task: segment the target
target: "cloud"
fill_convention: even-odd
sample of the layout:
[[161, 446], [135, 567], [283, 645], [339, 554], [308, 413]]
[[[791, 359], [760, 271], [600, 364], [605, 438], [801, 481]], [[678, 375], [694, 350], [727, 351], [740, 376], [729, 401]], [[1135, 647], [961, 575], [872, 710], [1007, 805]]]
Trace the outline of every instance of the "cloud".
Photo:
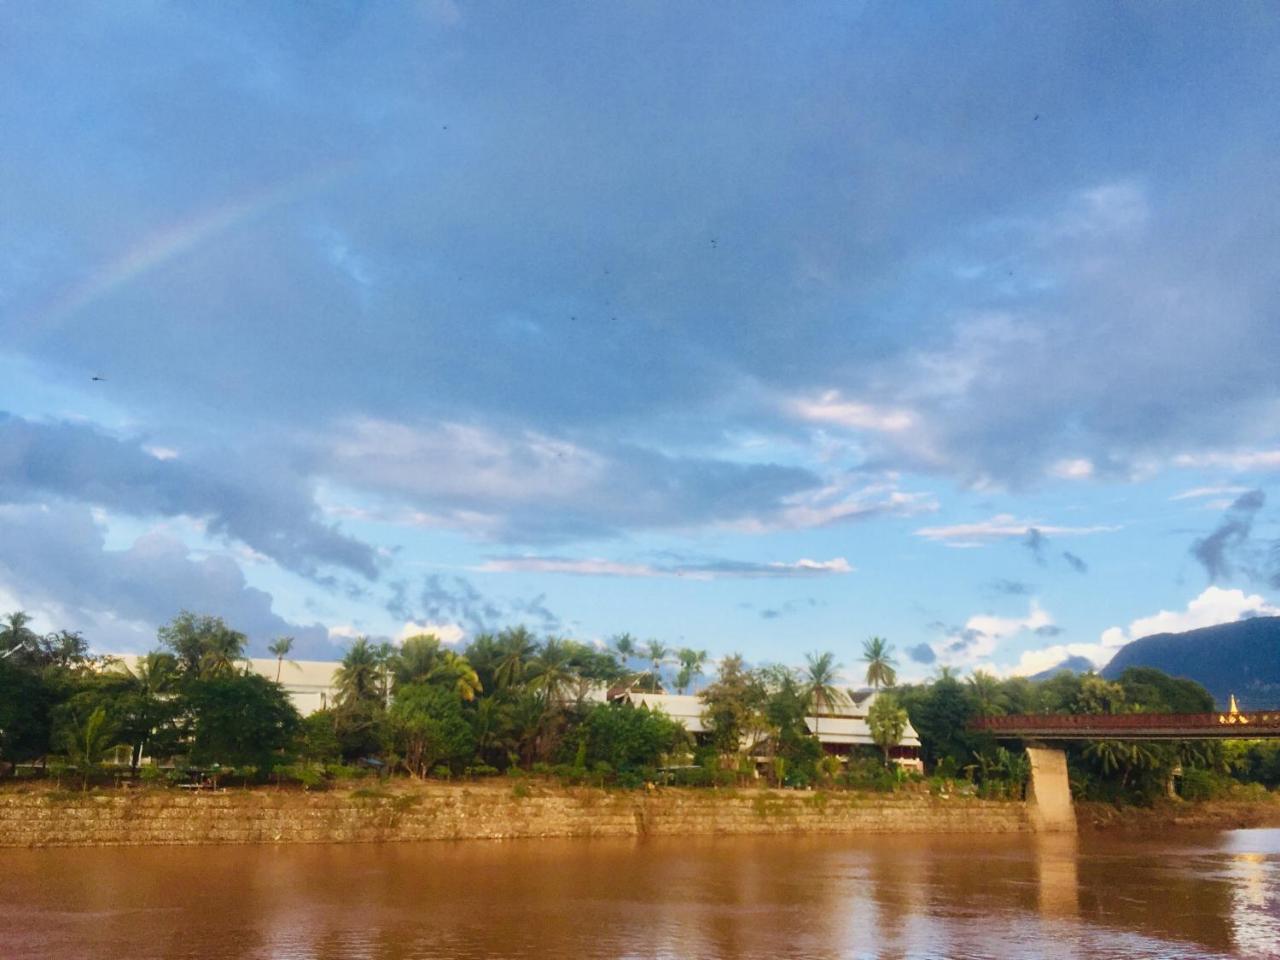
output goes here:
[[403, 624], [396, 636], [396, 642], [401, 643], [411, 637], [424, 634], [434, 635], [445, 645], [456, 646], [466, 637], [467, 631], [456, 623], [443, 623], [421, 622], [409, 620]]
[[483, 593], [464, 577], [434, 574], [423, 578], [414, 597], [409, 597], [409, 585], [402, 581], [391, 584], [392, 594], [385, 605], [389, 613], [401, 619], [418, 623], [449, 625], [465, 631], [468, 636], [498, 629], [504, 626], [522, 623], [544, 633], [558, 633], [563, 627], [562, 620], [547, 607], [545, 595], [529, 597], [496, 597]]
[[1026, 582], [1000, 578], [989, 582], [988, 587], [996, 593], [1008, 596], [1029, 596], [1034, 590], [1033, 585]]
[[1040, 673], [1055, 667], [1072, 657], [1083, 657], [1097, 668], [1105, 663], [1113, 653], [1100, 644], [1073, 643], [1069, 644], [1057, 644], [1033, 650], [1024, 651], [1014, 665], [1005, 669], [996, 668], [994, 672], [1004, 676], [1028, 676]]
[[[946, 640], [929, 646], [939, 661], [951, 665], [966, 665], [986, 660], [994, 654], [1003, 642], [1023, 634], [1046, 636], [1054, 635], [1058, 631], [1050, 614], [1042, 608], [1037, 600], [1031, 599], [1026, 617], [1002, 617], [990, 614], [977, 614], [969, 617], [962, 626], [949, 626], [940, 622], [932, 623], [931, 628], [944, 632]], [[919, 662], [924, 662], [913, 656]]]
[[771, 464], [744, 464], [704, 457], [674, 457], [636, 446], [612, 444], [589, 447], [533, 431], [506, 432], [454, 423], [418, 426], [365, 418], [346, 423], [329, 442], [325, 473], [345, 485], [406, 503], [418, 511], [420, 522], [512, 541], [548, 541], [617, 535], [623, 530], [736, 523], [757, 517], [780, 517], [792, 509], [790, 497], [819, 486], [818, 478], [807, 470]]
[[1062, 551], [1061, 556], [1064, 561], [1077, 573], [1084, 574], [1088, 573], [1088, 564], [1081, 558], [1075, 554], [1069, 551]]
[[287, 462], [264, 450], [231, 455], [224, 452], [194, 461], [149, 453], [139, 441], [118, 438], [88, 425], [66, 422], [38, 422], [0, 413], [0, 502], [35, 502], [63, 497], [141, 518], [187, 516], [201, 520], [210, 534], [241, 542], [290, 570], [315, 578], [325, 566], [343, 567], [370, 579], [378, 576], [379, 564], [374, 548], [322, 523], [307, 480]]
[[1257, 471], [1270, 471], [1280, 469], [1280, 450], [1272, 449], [1253, 449], [1255, 450], [1211, 451], [1192, 454], [1180, 454], [1174, 458], [1174, 463], [1182, 467], [1205, 468], [1219, 468], [1238, 473]]
[[1021, 544], [1030, 552], [1036, 563], [1042, 566], [1045, 564], [1045, 546], [1047, 539], [1039, 529], [1032, 527], [1027, 530]]
[[1116, 531], [1119, 527], [1111, 525], [1098, 525], [1079, 527], [1039, 524], [1019, 520], [1009, 514], [999, 514], [986, 521], [981, 522], [921, 528], [915, 531], [915, 535], [954, 547], [976, 547], [1001, 540], [1022, 539], [1033, 555], [1043, 548], [1046, 536], [1073, 536]]
[[163, 532], [147, 533], [122, 550], [106, 548], [104, 534], [86, 507], [76, 506], [0, 505], [0, 543], [23, 545], [21, 552], [5, 551], [0, 557], [0, 587], [21, 607], [42, 612], [45, 627], [83, 630], [93, 649], [103, 652], [136, 652], [153, 647], [156, 629], [183, 609], [218, 615], [250, 637], [250, 652], [265, 655], [267, 643], [279, 635], [295, 637], [295, 654], [302, 658], [330, 659], [335, 651], [326, 629], [318, 624], [292, 624], [274, 612], [272, 595], [248, 585], [238, 565], [226, 554], [195, 555], [184, 543]]
[[857, 430], [896, 432], [909, 430], [916, 424], [916, 418], [907, 410], [881, 409], [869, 404], [844, 399], [837, 390], [829, 390], [815, 399], [792, 399], [786, 406], [792, 415], [807, 421], [837, 425]]
[[1233, 556], [1248, 543], [1255, 516], [1267, 500], [1262, 490], [1250, 490], [1240, 495], [1232, 504], [1215, 530], [1205, 537], [1195, 540], [1190, 549], [1191, 555], [1203, 566], [1210, 581], [1214, 582], [1233, 573]]
[[1125, 628], [1114, 626], [1104, 631], [1100, 638], [1100, 645], [1111, 653], [1128, 642], [1155, 634], [1180, 632], [1260, 615], [1280, 615], [1280, 610], [1260, 595], [1247, 595], [1240, 589], [1225, 589], [1211, 584], [1198, 596], [1189, 601], [1185, 611], [1162, 611], [1155, 614], [1135, 619]]
[[1230, 497], [1234, 498], [1249, 491], [1249, 487], [1237, 485], [1220, 485], [1216, 486], [1205, 486], [1192, 488], [1171, 496], [1170, 501], [1178, 501], [1190, 499]]
[[853, 573], [854, 569], [843, 556], [823, 561], [803, 558], [794, 562], [772, 562], [766, 563], [718, 559], [660, 564], [640, 563], [625, 563], [601, 559], [578, 559], [542, 556], [495, 557], [474, 569], [480, 572], [554, 573], [588, 576], [625, 577], [680, 577], [699, 580], [727, 578], [802, 578]]
[[922, 664], [932, 664], [938, 657], [928, 643], [921, 643], [915, 646], [907, 648], [907, 655], [914, 662]]

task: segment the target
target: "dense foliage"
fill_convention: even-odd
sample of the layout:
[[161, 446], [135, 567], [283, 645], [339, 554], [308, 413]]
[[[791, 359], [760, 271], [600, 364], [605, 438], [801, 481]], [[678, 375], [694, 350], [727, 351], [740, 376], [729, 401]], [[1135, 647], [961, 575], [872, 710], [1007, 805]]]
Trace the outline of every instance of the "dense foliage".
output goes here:
[[[696, 743], [677, 721], [622, 700], [604, 701], [604, 692], [688, 690], [703, 673], [707, 653], [619, 636], [608, 649], [554, 637], [540, 639], [521, 626], [479, 635], [461, 652], [446, 647], [433, 635], [412, 636], [398, 645], [357, 638], [349, 647], [335, 678], [337, 695], [325, 710], [300, 718], [278, 679], [293, 642], [283, 637], [272, 643], [276, 680], [251, 672], [245, 659], [246, 638], [218, 618], [184, 612], [158, 631], [158, 649], [127, 664], [92, 655], [77, 633], [35, 634], [25, 614], [11, 614], [0, 627], [0, 723], [0, 773], [34, 769], [87, 782], [105, 772], [171, 778], [297, 779], [309, 787], [363, 770], [420, 777], [545, 772], [575, 781], [632, 785], [654, 780], [694, 784], [754, 782], [759, 772], [776, 785], [892, 789], [904, 776], [889, 758], [910, 723], [921, 738], [923, 761], [935, 785], [955, 784], [987, 796], [1020, 797], [1028, 772], [1023, 752], [968, 730], [975, 717], [1013, 713], [1207, 712], [1215, 705], [1203, 686], [1147, 668], [1129, 668], [1115, 680], [1065, 672], [1046, 680], [1000, 679], [979, 671], [964, 679], [945, 669], [928, 683], [897, 686], [889, 644], [877, 637], [863, 645], [867, 684], [879, 690], [867, 719], [875, 743], [841, 758], [825, 754], [816, 733], [856, 695], [840, 685], [842, 667], [831, 653], [810, 653], [799, 670], [775, 664], [752, 668], [738, 655], [726, 657], [699, 694], [705, 731]], [[1146, 801], [1170, 790], [1179, 776], [1184, 797], [1213, 796], [1240, 780], [1280, 786], [1280, 745], [1261, 742], [1144, 744], [1102, 741], [1068, 747], [1073, 788], [1086, 797]]]

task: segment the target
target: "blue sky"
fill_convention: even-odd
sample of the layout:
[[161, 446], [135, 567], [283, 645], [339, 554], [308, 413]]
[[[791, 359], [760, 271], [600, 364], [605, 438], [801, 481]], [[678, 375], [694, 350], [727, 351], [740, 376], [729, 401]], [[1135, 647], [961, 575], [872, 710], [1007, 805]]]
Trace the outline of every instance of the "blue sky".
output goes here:
[[1280, 283], [1280, 110], [1280, 19], [1270, 5], [1051, 4], [915, 4], [749, 5], [334, 3], [8, 5], [0, 53], [0, 609], [28, 609], [43, 627], [79, 628], [101, 650], [143, 649], [179, 608], [219, 613], [248, 633], [258, 653], [279, 633], [297, 636], [299, 657], [335, 657], [355, 633], [396, 637], [427, 626], [451, 639], [511, 623], [594, 641], [619, 632], [763, 660], [798, 661], [806, 650], [832, 649], [852, 668], [868, 635], [888, 637], [909, 679], [946, 665], [1027, 673], [1076, 654], [1101, 663], [1132, 637], [1271, 612], [1280, 601]]

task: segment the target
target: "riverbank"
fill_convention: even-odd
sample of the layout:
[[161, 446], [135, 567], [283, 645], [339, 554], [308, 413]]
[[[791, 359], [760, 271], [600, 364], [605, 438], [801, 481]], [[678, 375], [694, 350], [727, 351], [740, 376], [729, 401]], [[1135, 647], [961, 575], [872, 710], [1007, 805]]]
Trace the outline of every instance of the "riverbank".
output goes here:
[[522, 781], [458, 784], [398, 782], [394, 786], [309, 793], [268, 788], [189, 794], [168, 790], [79, 792], [38, 790], [0, 791], [0, 847], [189, 845], [194, 844], [349, 843], [479, 839], [878, 833], [1005, 833], [1031, 830], [1025, 804], [928, 795], [774, 790], [661, 789], [647, 792], [558, 787]]
[[1079, 802], [1075, 803], [1077, 823], [1081, 831], [1118, 831], [1139, 834], [1154, 833], [1172, 829], [1236, 829], [1269, 827], [1280, 828], [1280, 795], [1271, 794], [1247, 800], [1163, 801], [1151, 807], [1117, 806], [1105, 803]]

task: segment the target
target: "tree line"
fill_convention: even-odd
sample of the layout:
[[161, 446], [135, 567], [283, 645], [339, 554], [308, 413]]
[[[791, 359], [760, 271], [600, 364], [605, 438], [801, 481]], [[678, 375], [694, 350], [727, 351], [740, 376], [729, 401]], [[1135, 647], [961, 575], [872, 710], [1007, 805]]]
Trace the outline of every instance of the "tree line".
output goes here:
[[[966, 729], [971, 718], [1003, 713], [1164, 711], [1199, 712], [1214, 708], [1201, 686], [1147, 669], [1129, 670], [1116, 682], [1064, 673], [1049, 680], [998, 679], [979, 670], [964, 680], [945, 668], [927, 683], [898, 685], [891, 645], [873, 636], [861, 648], [866, 684], [878, 693], [867, 719], [876, 746], [842, 759], [825, 753], [817, 735], [855, 694], [841, 683], [843, 668], [833, 653], [809, 653], [802, 667], [748, 665], [740, 655], [724, 657], [707, 683], [707, 652], [618, 635], [605, 648], [556, 637], [539, 638], [522, 626], [477, 635], [460, 651], [425, 633], [396, 644], [357, 638], [348, 646], [335, 677], [336, 697], [322, 709], [302, 718], [281, 683], [293, 648], [289, 637], [278, 638], [269, 648], [277, 662], [274, 680], [247, 669], [247, 638], [217, 617], [183, 612], [159, 630], [157, 648], [130, 663], [93, 656], [78, 633], [36, 634], [22, 612], [0, 622], [0, 773], [21, 764], [79, 776], [82, 784], [101, 772], [106, 758], [139, 776], [181, 778], [193, 769], [251, 781], [291, 778], [313, 787], [364, 768], [425, 778], [538, 772], [579, 782], [636, 785], [659, 777], [690, 785], [754, 781], [760, 768], [772, 784], [892, 788], [903, 776], [889, 758], [909, 722], [920, 736], [925, 766], [935, 781], [955, 781], [992, 796], [1019, 796], [1027, 773], [1023, 756]], [[1069, 748], [1073, 783], [1085, 796], [1147, 800], [1166, 788], [1175, 770], [1202, 791], [1218, 790], [1229, 776], [1273, 784], [1280, 780], [1280, 757], [1267, 745], [1126, 744], [1106, 741]], [[697, 741], [665, 714], [601, 698], [602, 691], [686, 692], [698, 685], [705, 734]]]

